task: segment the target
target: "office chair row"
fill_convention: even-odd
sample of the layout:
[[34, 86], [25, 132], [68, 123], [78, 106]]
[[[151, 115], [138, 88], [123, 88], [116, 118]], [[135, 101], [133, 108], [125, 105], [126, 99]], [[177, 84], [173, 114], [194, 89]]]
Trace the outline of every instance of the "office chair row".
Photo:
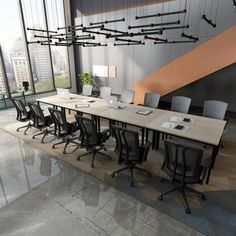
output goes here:
[[[43, 135], [41, 141], [43, 144], [45, 136], [50, 133], [59, 137], [63, 137], [61, 141], [52, 145], [54, 149], [57, 145], [65, 143], [63, 153], [66, 153], [67, 144], [73, 143], [80, 146], [82, 148], [86, 148], [87, 152], [79, 156], [77, 160], [86, 155], [92, 154], [92, 160], [91, 167], [94, 167], [94, 162], [96, 154], [102, 150], [106, 150], [104, 145], [106, 141], [110, 136], [110, 130], [106, 130], [101, 132], [97, 131], [96, 126], [93, 120], [85, 117], [75, 116], [76, 122], [71, 123], [67, 122], [66, 117], [64, 112], [56, 109], [49, 108], [50, 115], [45, 117], [40, 106], [36, 104], [29, 104], [29, 111], [24, 105], [24, 103], [19, 100], [13, 99], [13, 103], [16, 107], [17, 113], [17, 120], [25, 121], [31, 119], [32, 122], [30, 122], [26, 125], [17, 129], [26, 128], [24, 135], [31, 126], [41, 129], [39, 133], [34, 134], [32, 138], [34, 138], [39, 135]], [[181, 192], [184, 200], [186, 213], [191, 213], [185, 192], [186, 189], [193, 191], [201, 196], [204, 201], [206, 199], [205, 195], [187, 187], [186, 184], [194, 184], [198, 183], [202, 184], [206, 175], [207, 167], [203, 167], [201, 164], [202, 160], [202, 150], [195, 149], [191, 147], [180, 145], [172, 141], [165, 140], [165, 156], [162, 169], [165, 173], [171, 177], [171, 183], [178, 182], [179, 184], [169, 191], [160, 195], [158, 200], [162, 200], [164, 196], [174, 191], [178, 191]], [[137, 166], [146, 160], [151, 143], [147, 143], [143, 146], [139, 144], [139, 133], [128, 129], [117, 126], [113, 126], [116, 142], [115, 152], [118, 154], [118, 163], [123, 163], [127, 166], [112, 173], [111, 177], [115, 177], [116, 174], [127, 169], [130, 171], [131, 182], [131, 186], [134, 186], [133, 171], [134, 170], [144, 171], [151, 178], [151, 173]], [[144, 105], [149, 104], [158, 96], [148, 93], [145, 97]], [[181, 100], [176, 100], [174, 101], [171, 109], [174, 110], [175, 104], [179, 105]], [[216, 109], [214, 106], [209, 109], [215, 111]], [[192, 99], [188, 99], [189, 106]], [[204, 107], [204, 114], [206, 114], [206, 108]], [[107, 156], [103, 151], [102, 154]]]
[[[216, 100], [207, 100], [204, 102], [204, 106], [202, 115], [205, 117], [219, 119], [223, 120], [225, 118], [225, 114], [228, 106], [228, 104], [224, 102]], [[189, 111], [190, 106], [191, 102], [191, 98], [190, 98], [183, 96], [173, 96], [172, 98], [170, 111], [171, 110], [172, 111], [183, 113], [188, 113]], [[148, 107], [157, 108], [159, 104], [160, 98], [160, 94], [152, 92], [147, 92], [149, 93], [145, 93], [143, 105]], [[129, 89], [125, 89], [122, 94], [120, 99], [122, 102], [129, 103], [133, 103], [133, 101], [135, 93], [134, 91]], [[105, 99], [107, 95], [111, 95], [111, 91], [112, 91], [111, 87], [106, 87], [104, 86], [100, 88], [100, 97], [104, 99]], [[83, 87], [82, 94], [88, 96], [92, 94], [93, 85], [83, 85]]]

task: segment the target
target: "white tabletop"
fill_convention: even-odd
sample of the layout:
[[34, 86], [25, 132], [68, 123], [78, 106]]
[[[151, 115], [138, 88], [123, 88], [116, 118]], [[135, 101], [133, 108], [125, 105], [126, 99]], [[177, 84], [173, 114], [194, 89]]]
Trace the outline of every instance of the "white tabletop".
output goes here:
[[[65, 99], [58, 96], [53, 96], [42, 98], [37, 99], [37, 101], [85, 113], [129, 124], [158, 131], [201, 142], [208, 144], [214, 145], [218, 145], [220, 141], [226, 122], [225, 121], [198, 116], [187, 114], [180, 113], [158, 109], [141, 106], [134, 105], [130, 104], [121, 104], [126, 107], [122, 109], [115, 109], [107, 107], [105, 100], [97, 98], [89, 97], [73, 94], [71, 94], [72, 99]], [[165, 122], [169, 122], [175, 125], [179, 124], [184, 126], [187, 128], [184, 130], [178, 130], [174, 128], [164, 128], [163, 125]], [[141, 115], [136, 113], [141, 109], [144, 110], [153, 111], [147, 115]], [[89, 106], [84, 108], [80, 107], [76, 108], [76, 105], [84, 102], [89, 104]], [[185, 122], [180, 119], [183, 118], [190, 118], [192, 122]], [[177, 120], [173, 121], [173, 118], [178, 118]], [[93, 99], [94, 102], [90, 103]]]

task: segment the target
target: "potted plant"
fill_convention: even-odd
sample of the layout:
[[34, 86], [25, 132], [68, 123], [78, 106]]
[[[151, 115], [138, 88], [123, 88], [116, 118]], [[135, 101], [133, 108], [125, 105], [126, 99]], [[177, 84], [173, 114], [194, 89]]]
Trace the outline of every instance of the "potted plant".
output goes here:
[[93, 75], [92, 74], [88, 72], [85, 72], [79, 75], [80, 76], [82, 85], [92, 85], [93, 81]]

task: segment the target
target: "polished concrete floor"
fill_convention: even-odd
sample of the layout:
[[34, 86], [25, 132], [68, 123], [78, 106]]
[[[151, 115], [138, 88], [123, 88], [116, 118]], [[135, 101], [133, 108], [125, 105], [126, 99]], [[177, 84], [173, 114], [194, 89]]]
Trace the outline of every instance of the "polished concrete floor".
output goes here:
[[[196, 231], [176, 220], [116, 189], [77, 169], [61, 160], [47, 154], [43, 151], [22, 140], [11, 135], [0, 129], [0, 145], [1, 149], [0, 156], [0, 235], [32, 236], [39, 235], [51, 236], [90, 235], [145, 235], [149, 236], [154, 235], [182, 235], [202, 235]], [[15, 122], [15, 111], [10, 109], [6, 111], [0, 111], [0, 126]]]

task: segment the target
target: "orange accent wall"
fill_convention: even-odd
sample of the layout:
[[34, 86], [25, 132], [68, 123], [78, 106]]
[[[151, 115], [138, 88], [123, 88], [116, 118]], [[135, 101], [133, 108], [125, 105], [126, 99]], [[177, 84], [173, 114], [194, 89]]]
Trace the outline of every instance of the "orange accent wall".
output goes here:
[[132, 87], [135, 93], [134, 103], [143, 103], [144, 96], [145, 92], [154, 91], [152, 92], [157, 92], [162, 96], [174, 91], [186, 85], [204, 77], [233, 63], [236, 62], [236, 25], [235, 25], [212, 39], [204, 43], [160, 69], [161, 70], [156, 71], [142, 80], [135, 83]]

